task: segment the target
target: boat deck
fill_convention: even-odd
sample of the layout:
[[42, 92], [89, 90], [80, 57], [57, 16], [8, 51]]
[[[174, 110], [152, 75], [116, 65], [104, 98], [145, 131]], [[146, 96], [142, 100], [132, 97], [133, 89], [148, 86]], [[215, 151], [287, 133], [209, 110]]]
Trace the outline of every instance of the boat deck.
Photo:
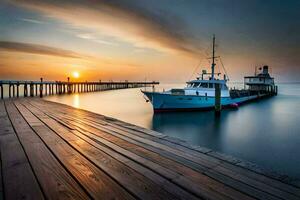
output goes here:
[[180, 140], [149, 130], [114, 119], [68, 106], [35, 98], [24, 98], [0, 101], [0, 131], [1, 171], [0, 194], [3, 199], [149, 199], [239, 199], [300, 199], [300, 183], [294, 180], [262, 170], [254, 166], [235, 158], [221, 154], [205, 148], [190, 145]]

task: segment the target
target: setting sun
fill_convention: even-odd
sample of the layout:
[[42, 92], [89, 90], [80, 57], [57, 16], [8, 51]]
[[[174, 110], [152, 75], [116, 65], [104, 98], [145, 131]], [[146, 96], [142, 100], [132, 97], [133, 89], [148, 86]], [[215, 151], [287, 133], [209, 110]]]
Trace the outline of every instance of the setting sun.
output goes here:
[[75, 78], [79, 78], [80, 75], [79, 72], [75, 71], [74, 73], [73, 71], [73, 77]]

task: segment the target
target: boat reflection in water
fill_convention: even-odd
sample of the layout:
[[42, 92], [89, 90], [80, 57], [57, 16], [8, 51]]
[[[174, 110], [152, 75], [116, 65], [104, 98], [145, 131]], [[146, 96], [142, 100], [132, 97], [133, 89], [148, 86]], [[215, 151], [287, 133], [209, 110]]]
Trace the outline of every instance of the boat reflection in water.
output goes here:
[[182, 140], [191, 142], [194, 144], [207, 147], [214, 149], [219, 149], [222, 144], [222, 128], [228, 119], [230, 114], [226, 109], [222, 113], [221, 117], [215, 115], [214, 112], [207, 111], [203, 112], [189, 112], [188, 114], [184, 112], [177, 112], [157, 113], [153, 115], [152, 124], [152, 129], [164, 133], [168, 133], [168, 135], [174, 137], [179, 138]]

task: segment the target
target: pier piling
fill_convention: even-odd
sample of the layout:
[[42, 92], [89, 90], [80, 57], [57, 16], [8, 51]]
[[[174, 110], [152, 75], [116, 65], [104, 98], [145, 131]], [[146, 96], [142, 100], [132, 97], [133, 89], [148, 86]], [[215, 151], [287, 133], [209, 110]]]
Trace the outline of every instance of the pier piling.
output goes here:
[[1, 94], [1, 99], [3, 99], [3, 92], [4, 90], [2, 82], [0, 84], [0, 88], [1, 92], [0, 90]]
[[31, 81], [9, 80], [0, 80], [0, 91], [1, 99], [5, 98], [4, 97], [4, 86], [7, 85], [8, 87], [8, 98], [22, 96], [20, 93], [20, 87], [24, 87], [23, 94], [24, 97], [31, 96], [29, 97], [40, 96], [41, 98], [45, 95], [64, 94], [80, 93], [87, 92], [93, 92], [109, 90], [123, 89], [130, 88], [147, 87], [151, 87], [156, 84], [159, 84], [159, 82], [151, 81], [153, 82], [130, 82], [126, 81], [122, 82], [115, 82], [111, 81], [107, 82], [100, 81], [94, 82], [87, 82], [89, 81], [81, 82], [71, 82], [69, 77], [67, 81], [44, 81], [43, 78], [40, 78], [40, 81]]

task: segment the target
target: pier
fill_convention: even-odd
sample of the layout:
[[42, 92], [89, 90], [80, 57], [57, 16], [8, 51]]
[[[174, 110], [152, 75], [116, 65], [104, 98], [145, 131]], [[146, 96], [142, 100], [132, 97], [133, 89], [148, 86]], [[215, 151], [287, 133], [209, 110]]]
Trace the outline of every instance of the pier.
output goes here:
[[203, 147], [193, 146], [181, 140], [108, 117], [61, 104], [43, 100], [39, 98], [16, 98], [12, 99], [0, 100], [0, 132], [1, 172], [0, 199], [154, 199], [234, 199], [238, 200], [257, 199], [300, 199], [300, 184], [297, 180], [261, 169], [252, 164], [227, 155], [222, 154]]
[[[30, 81], [8, 80], [0, 80], [0, 98], [3, 99], [4, 97], [4, 90], [5, 84], [8, 88], [8, 98], [21, 96], [27, 97], [31, 97], [38, 96], [43, 97], [44, 95], [65, 94], [89, 92], [93, 92], [109, 90], [121, 89], [134, 88], [153, 86], [160, 83], [155, 81], [143, 82], [132, 82], [126, 81], [120, 82], [122, 81], [116, 82], [111, 81], [85, 82], [72, 82], [68, 77], [68, 81], [43, 81], [43, 78], [41, 78], [40, 81]], [[21, 87], [23, 90], [23, 95], [19, 92]]]

